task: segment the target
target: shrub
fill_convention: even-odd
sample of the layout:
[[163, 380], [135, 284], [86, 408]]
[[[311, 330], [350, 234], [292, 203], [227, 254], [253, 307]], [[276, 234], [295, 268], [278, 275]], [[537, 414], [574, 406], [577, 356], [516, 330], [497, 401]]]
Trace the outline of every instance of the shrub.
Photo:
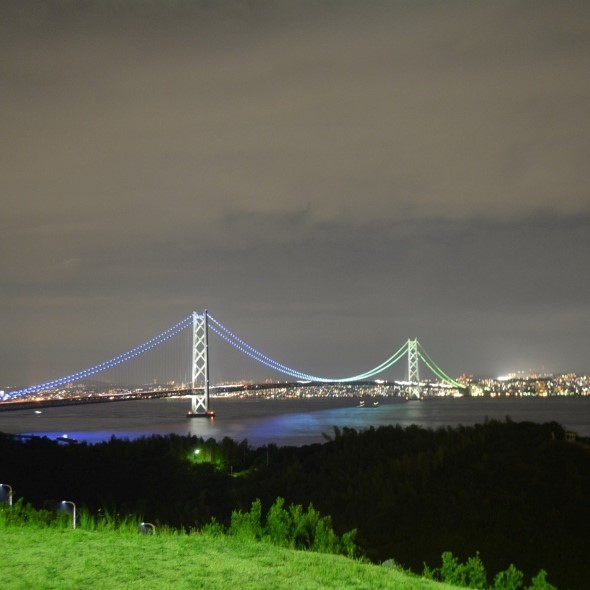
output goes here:
[[540, 570], [537, 576], [533, 577], [530, 585], [527, 590], [557, 590], [556, 587], [549, 583], [546, 579], [547, 574], [544, 570]]
[[519, 590], [523, 584], [523, 573], [512, 564], [505, 570], [498, 573], [494, 580], [494, 590]]
[[487, 587], [487, 578], [485, 568], [479, 557], [479, 553], [469, 559], [463, 564], [449, 552], [442, 553], [442, 565], [440, 569], [440, 576], [443, 581], [462, 587], [481, 589]]
[[211, 521], [207, 524], [203, 526], [200, 530], [201, 533], [215, 537], [218, 537], [222, 535], [226, 534], [226, 530], [224, 526], [220, 523], [219, 523], [215, 517], [212, 517]]
[[279, 545], [284, 545], [286, 541], [291, 538], [292, 519], [289, 513], [284, 507], [284, 499], [279, 497], [270, 508], [267, 513], [266, 520], [266, 532], [270, 541], [274, 544]]
[[356, 530], [349, 531], [340, 537], [334, 532], [330, 516], [323, 516], [310, 504], [306, 510], [300, 505], [291, 505], [285, 509], [284, 499], [279, 497], [269, 509], [263, 522], [260, 499], [254, 501], [249, 512], [236, 511], [232, 512], [229, 534], [245, 540], [257, 540], [266, 539], [275, 545], [302, 550], [311, 550], [324, 553], [343, 554], [353, 557], [357, 551], [355, 543]]
[[17, 526], [37, 527], [41, 528], [50, 525], [53, 519], [53, 515], [51, 511], [43, 510], [38, 510], [34, 508], [29, 504], [25, 504], [20, 497], [12, 506], [0, 505], [0, 529], [12, 526]]
[[[441, 581], [461, 587], [496, 590], [520, 590], [523, 586], [523, 573], [512, 564], [505, 570], [500, 572], [496, 575], [492, 586], [487, 585], [485, 568], [477, 552], [474, 557], [469, 558], [465, 563], [461, 563], [451, 552], [443, 552], [442, 557], [442, 564], [440, 568], [431, 568], [424, 563], [423, 576], [429, 579]], [[542, 569], [536, 576], [532, 578], [531, 585], [524, 590], [555, 590], [557, 589], [546, 580], [547, 573]]]
[[260, 540], [262, 537], [261, 510], [261, 501], [258, 499], [252, 503], [250, 512], [233, 511], [231, 515], [231, 521], [229, 529], [229, 534], [243, 540]]

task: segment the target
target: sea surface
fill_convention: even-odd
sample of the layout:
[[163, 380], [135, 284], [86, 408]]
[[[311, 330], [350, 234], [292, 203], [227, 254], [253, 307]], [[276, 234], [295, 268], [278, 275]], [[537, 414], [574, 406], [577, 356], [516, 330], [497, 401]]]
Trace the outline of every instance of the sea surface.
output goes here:
[[185, 417], [190, 406], [190, 399], [161, 399], [104, 403], [45, 408], [40, 411], [26, 410], [0, 412], [0, 432], [15, 434], [31, 434], [53, 438], [64, 436], [94, 444], [114, 437], [121, 439], [135, 439], [143, 436], [175, 434], [190, 435], [220, 440], [227, 436], [238, 442], [246, 440], [253, 448], [273, 443], [282, 446], [300, 446], [324, 441], [334, 435], [334, 428], [350, 427], [359, 430], [386, 425], [408, 426], [413, 424], [432, 429], [448, 426], [481, 424], [488, 419], [504, 420], [508, 417], [515, 422], [528, 421], [539, 423], [554, 421], [583, 437], [590, 437], [590, 397], [556, 397], [552, 398], [438, 398], [419, 401], [403, 401], [398, 398], [381, 398], [378, 406], [374, 408], [372, 398], [368, 399], [365, 407], [360, 407], [358, 398], [266, 399], [240, 399], [212, 398], [210, 406], [216, 413], [215, 419]]

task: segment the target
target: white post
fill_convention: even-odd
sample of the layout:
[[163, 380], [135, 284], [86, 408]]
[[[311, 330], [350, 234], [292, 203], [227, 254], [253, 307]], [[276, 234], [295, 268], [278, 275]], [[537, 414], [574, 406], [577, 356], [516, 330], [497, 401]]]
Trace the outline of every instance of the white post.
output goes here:
[[12, 506], [13, 500], [12, 495], [13, 497], [13, 490], [11, 485], [2, 483], [1, 485], [0, 483], [0, 488], [7, 488], [8, 492], [7, 497], [9, 507], [10, 506]]
[[61, 505], [65, 507], [64, 508], [69, 504], [72, 508], [72, 519], [73, 527], [75, 530], [76, 526], [76, 504], [72, 501], [65, 501], [65, 500], [61, 502]]

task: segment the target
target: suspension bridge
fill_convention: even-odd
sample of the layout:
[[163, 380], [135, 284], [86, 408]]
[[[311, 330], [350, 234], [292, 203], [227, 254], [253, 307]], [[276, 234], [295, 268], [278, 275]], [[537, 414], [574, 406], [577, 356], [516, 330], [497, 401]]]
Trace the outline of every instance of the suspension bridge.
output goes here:
[[208, 313], [195, 312], [146, 342], [112, 358], [83, 370], [60, 378], [9, 392], [4, 397], [4, 402], [22, 402], [37, 399], [77, 383], [84, 383], [98, 375], [107, 374], [115, 368], [127, 365], [176, 339], [182, 334], [190, 336], [190, 356], [185, 354], [185, 359], [190, 358], [190, 376], [181, 385], [167, 388], [142, 388], [140, 398], [151, 397], [153, 393], [159, 396], [190, 396], [191, 405], [187, 417], [211, 417], [216, 414], [210, 407], [210, 395], [211, 391], [209, 342], [210, 333], [243, 355], [277, 372], [295, 379], [298, 385], [339, 384], [352, 384], [371, 380], [398, 363], [406, 362], [407, 380], [402, 383], [407, 397], [421, 398], [424, 385], [420, 378], [420, 360], [443, 386], [459, 390], [465, 388], [462, 384], [448, 376], [429, 356], [416, 338], [407, 340], [398, 350], [377, 366], [359, 374], [336, 378], [310, 374], [287, 366], [262, 353], [239, 337]]

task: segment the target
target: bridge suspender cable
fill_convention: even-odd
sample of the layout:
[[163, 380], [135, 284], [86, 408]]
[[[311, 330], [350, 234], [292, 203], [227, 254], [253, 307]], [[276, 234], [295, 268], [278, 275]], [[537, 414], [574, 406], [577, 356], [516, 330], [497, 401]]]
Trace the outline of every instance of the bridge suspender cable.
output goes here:
[[317, 380], [321, 379], [290, 368], [274, 360], [258, 351], [234, 334], [214, 318], [213, 316], [209, 315], [209, 319], [212, 323], [209, 324], [209, 328], [221, 338], [228, 343], [244, 354], [252, 358], [258, 362], [273, 369], [293, 377], [308, 380]]
[[418, 341], [418, 354], [421, 359], [430, 369], [430, 370], [444, 382], [455, 387], [464, 388], [464, 385], [463, 385], [450, 377], [432, 361], [428, 355]]
[[331, 378], [307, 374], [291, 368], [276, 361], [255, 349], [232, 332], [210, 315], [209, 318], [211, 320], [210, 329], [225, 341], [243, 353], [260, 363], [268, 367], [295, 378], [326, 383], [332, 382], [342, 383], [366, 380], [382, 372], [397, 362], [407, 351], [407, 342], [395, 353], [378, 366], [362, 374], [341, 378]]

